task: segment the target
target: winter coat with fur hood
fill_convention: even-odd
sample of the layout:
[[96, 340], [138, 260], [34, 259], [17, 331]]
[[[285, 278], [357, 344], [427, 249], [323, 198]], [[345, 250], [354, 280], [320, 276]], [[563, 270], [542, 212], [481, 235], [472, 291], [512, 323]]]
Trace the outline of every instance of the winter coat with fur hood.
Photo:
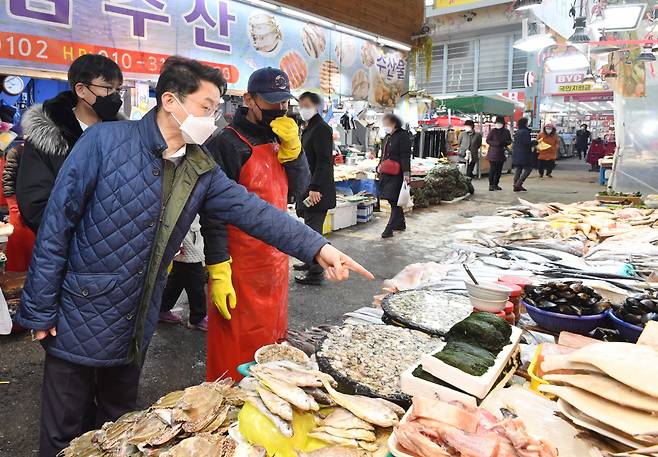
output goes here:
[[16, 180], [16, 196], [20, 212], [26, 225], [36, 233], [38, 229], [47, 203], [59, 171], [72, 148], [82, 134], [82, 128], [73, 111], [76, 101], [74, 94], [70, 91], [65, 91], [53, 98], [32, 107], [23, 115], [22, 124], [23, 132], [26, 138], [24, 149], [21, 158]]

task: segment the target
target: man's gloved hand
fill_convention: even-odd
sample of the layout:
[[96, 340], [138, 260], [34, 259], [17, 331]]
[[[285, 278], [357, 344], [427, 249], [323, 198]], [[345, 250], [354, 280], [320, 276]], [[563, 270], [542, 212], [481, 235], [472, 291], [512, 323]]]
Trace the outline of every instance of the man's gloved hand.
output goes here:
[[278, 159], [281, 164], [297, 159], [301, 151], [301, 143], [299, 135], [299, 129], [297, 124], [292, 118], [286, 117], [279, 117], [272, 121], [270, 125], [274, 133], [281, 141], [281, 142], [278, 154]]
[[473, 159], [472, 156], [472, 152], [469, 150], [467, 150], [466, 153], [466, 163], [469, 164], [471, 163]]
[[218, 264], [208, 265], [208, 269], [209, 275], [212, 280], [210, 289], [212, 301], [222, 316], [227, 320], [231, 320], [231, 315], [228, 308], [235, 309], [237, 304], [236, 299], [236, 294], [232, 282], [232, 273], [231, 268], [232, 258], [226, 261]]

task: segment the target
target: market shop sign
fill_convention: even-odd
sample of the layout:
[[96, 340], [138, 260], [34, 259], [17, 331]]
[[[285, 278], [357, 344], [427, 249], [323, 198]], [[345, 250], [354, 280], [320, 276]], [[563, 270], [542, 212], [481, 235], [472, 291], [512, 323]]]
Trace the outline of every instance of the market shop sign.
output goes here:
[[269, 66], [282, 68], [290, 77], [292, 89], [299, 92], [306, 90], [350, 96], [357, 100], [367, 100], [374, 106], [394, 107], [404, 90], [407, 65], [407, 54], [351, 35], [238, 2], [222, 0], [6, 0], [0, 10], [0, 66], [28, 70], [39, 70], [64, 74], [73, 60], [82, 54], [95, 53], [106, 55], [117, 62], [128, 78], [152, 80], [168, 56], [178, 54], [199, 60], [221, 69], [232, 90], [245, 90], [249, 75], [256, 69]]
[[588, 82], [584, 82], [585, 76], [585, 72], [578, 71], [574, 72], [546, 72], [544, 79], [544, 95], [565, 95], [587, 93], [607, 92], [604, 88], [596, 88], [593, 83]]

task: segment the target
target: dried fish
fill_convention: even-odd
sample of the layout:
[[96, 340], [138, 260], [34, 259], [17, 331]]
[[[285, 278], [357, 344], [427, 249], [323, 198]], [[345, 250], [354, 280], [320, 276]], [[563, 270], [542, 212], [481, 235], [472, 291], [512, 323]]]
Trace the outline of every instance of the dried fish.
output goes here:
[[375, 399], [358, 395], [347, 395], [338, 392], [329, 385], [329, 383], [325, 383], [325, 388], [329, 394], [337, 404], [348, 410], [358, 417], [372, 424], [382, 427], [390, 427], [396, 425], [399, 421], [398, 414]]
[[257, 389], [258, 394], [268, 409], [275, 414], [287, 421], [293, 421], [293, 411], [291, 405], [286, 401], [264, 388], [259, 386]]

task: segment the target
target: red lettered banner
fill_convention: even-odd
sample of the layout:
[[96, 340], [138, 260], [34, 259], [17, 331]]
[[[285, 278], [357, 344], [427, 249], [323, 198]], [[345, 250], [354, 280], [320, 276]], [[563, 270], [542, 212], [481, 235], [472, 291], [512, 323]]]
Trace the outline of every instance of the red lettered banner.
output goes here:
[[[100, 54], [112, 59], [117, 63], [123, 72], [152, 75], [159, 74], [161, 66], [170, 55], [121, 49], [67, 41], [32, 35], [0, 32], [0, 58], [64, 65], [69, 65], [79, 56], [85, 54]], [[235, 66], [213, 62], [201, 61], [205, 64], [221, 70], [228, 84], [238, 82], [239, 72]]]

